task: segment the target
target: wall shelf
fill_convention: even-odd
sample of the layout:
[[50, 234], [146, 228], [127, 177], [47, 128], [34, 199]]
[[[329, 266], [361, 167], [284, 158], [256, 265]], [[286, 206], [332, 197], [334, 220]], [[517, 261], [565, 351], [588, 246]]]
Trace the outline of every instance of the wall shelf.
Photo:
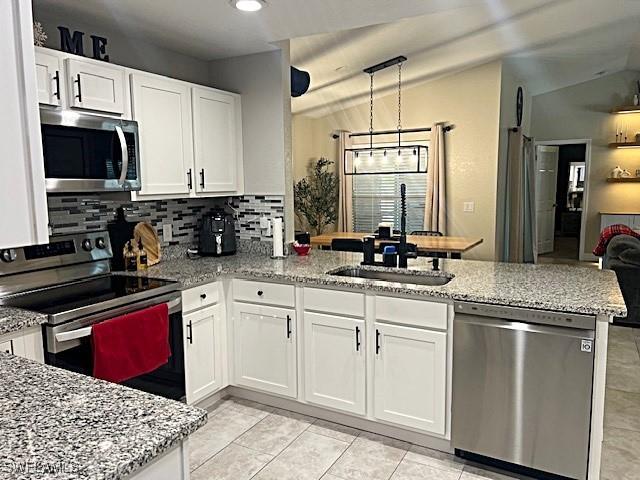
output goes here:
[[631, 105], [624, 105], [622, 106], [618, 106], [613, 109], [612, 109], [611, 113], [614, 114], [623, 114], [640, 113], [640, 104], [639, 106]]
[[610, 143], [608, 144], [609, 148], [619, 149], [630, 148], [640, 148], [640, 143], [638, 142], [613, 142], [615, 143]]
[[640, 177], [621, 177], [617, 178], [607, 178], [607, 182], [612, 183], [640, 183]]

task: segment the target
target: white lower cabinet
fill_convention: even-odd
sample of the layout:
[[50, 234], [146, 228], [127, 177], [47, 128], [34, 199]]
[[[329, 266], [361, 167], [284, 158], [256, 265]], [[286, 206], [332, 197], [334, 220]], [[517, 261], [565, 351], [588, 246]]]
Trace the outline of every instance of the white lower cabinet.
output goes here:
[[183, 319], [184, 329], [183, 335], [185, 348], [186, 395], [188, 404], [193, 404], [206, 397], [222, 387], [222, 353], [221, 320], [218, 306], [212, 306], [184, 315]]
[[304, 340], [305, 398], [309, 402], [355, 414], [364, 415], [366, 410], [366, 376], [364, 338], [364, 320], [308, 312], [304, 312]]
[[11, 353], [17, 356], [33, 360], [40, 363], [44, 363], [44, 351], [43, 340], [40, 326], [34, 326], [15, 334], [0, 336], [0, 352]]
[[6, 341], [1, 343], [0, 344], [0, 352], [9, 353], [9, 354], [13, 353], [12, 344], [12, 342], [10, 341]]
[[236, 385], [248, 387], [289, 397], [297, 397], [297, 387], [295, 310], [234, 302], [233, 313], [234, 380]]
[[375, 345], [374, 378], [374, 416], [378, 419], [440, 435], [445, 435], [446, 403], [446, 333], [423, 329], [376, 322], [374, 336]]

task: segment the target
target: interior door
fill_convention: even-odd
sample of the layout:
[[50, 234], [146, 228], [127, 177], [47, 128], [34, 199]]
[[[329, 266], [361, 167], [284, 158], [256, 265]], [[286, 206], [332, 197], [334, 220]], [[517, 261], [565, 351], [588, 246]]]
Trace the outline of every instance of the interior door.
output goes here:
[[294, 398], [297, 396], [296, 367], [295, 312], [294, 310], [247, 304], [234, 302], [233, 330], [234, 342], [234, 376], [236, 384]]
[[238, 147], [238, 140], [240, 124], [236, 121], [239, 114], [239, 98], [235, 95], [211, 89], [199, 88], [192, 88], [194, 128], [194, 149], [196, 172], [196, 193], [233, 192], [237, 190]]
[[364, 320], [314, 313], [304, 312], [305, 326], [305, 389], [307, 401], [348, 412], [358, 414], [364, 414], [366, 406], [365, 398], [366, 386], [365, 379]]
[[190, 92], [190, 88], [182, 82], [137, 73], [132, 75], [133, 117], [139, 124], [142, 189], [140, 195], [188, 195], [190, 191], [190, 176], [193, 164], [193, 143]]
[[551, 253], [554, 249], [555, 212], [556, 206], [557, 173], [559, 154], [559, 147], [555, 146], [537, 146], [536, 151], [536, 210], [538, 254]]
[[375, 322], [375, 346], [376, 344], [374, 367], [374, 416], [379, 419], [441, 435], [445, 434], [446, 408], [446, 378], [447, 364], [446, 357], [447, 333]]
[[184, 315], [183, 321], [185, 328], [184, 336], [185, 354], [186, 388], [187, 403], [192, 404], [204, 398], [218, 389], [222, 386], [221, 343], [219, 321], [218, 306], [214, 306]]

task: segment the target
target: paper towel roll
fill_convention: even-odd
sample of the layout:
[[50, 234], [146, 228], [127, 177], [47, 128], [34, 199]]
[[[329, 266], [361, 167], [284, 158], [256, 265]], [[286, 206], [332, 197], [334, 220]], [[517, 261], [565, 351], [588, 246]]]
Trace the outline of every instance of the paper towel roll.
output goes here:
[[283, 257], [283, 220], [281, 217], [277, 217], [272, 220], [273, 226], [273, 257]]

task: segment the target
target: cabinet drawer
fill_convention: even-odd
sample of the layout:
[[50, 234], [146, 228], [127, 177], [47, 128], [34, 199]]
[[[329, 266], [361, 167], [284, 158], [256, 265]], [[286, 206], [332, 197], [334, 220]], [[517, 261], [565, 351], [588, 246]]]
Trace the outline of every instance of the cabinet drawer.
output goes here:
[[214, 282], [185, 290], [182, 292], [183, 312], [188, 312], [215, 304], [219, 301], [219, 296], [218, 283]]
[[304, 309], [309, 310], [347, 315], [357, 317], [364, 317], [365, 313], [365, 298], [364, 294], [360, 293], [340, 291], [326, 289], [305, 287], [304, 290]]
[[420, 327], [430, 328], [443, 330], [447, 330], [447, 304], [418, 300], [377, 296], [375, 301], [376, 309], [376, 319]]
[[248, 302], [272, 305], [293, 307], [295, 304], [295, 291], [293, 285], [287, 285], [263, 282], [233, 279], [233, 292], [234, 300]]

